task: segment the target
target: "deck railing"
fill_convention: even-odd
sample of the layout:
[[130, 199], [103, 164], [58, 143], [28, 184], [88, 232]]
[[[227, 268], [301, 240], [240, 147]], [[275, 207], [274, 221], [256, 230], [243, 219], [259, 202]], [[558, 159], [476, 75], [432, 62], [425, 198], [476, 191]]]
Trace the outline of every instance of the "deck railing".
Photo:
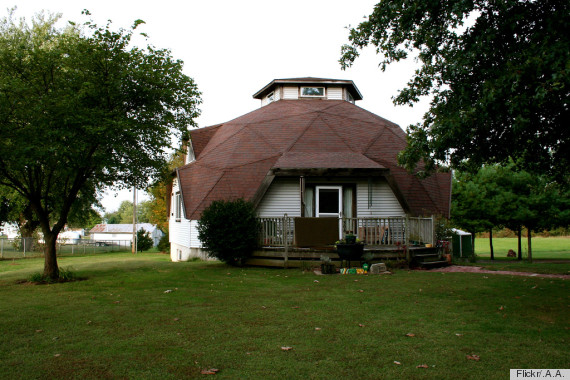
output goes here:
[[[434, 244], [434, 225], [433, 218], [401, 217], [365, 217], [361, 218], [339, 218], [339, 231], [342, 231], [342, 238], [348, 234], [355, 234], [363, 242], [368, 245], [408, 245], [416, 243], [423, 244]], [[261, 225], [260, 242], [261, 246], [284, 247], [290, 247], [294, 244], [295, 218], [285, 215], [279, 218], [259, 218]]]

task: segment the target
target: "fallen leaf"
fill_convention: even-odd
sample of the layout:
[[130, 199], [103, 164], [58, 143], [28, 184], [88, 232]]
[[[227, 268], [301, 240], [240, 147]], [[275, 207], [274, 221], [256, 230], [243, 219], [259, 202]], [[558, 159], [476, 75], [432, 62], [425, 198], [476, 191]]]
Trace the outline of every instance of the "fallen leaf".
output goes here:
[[90, 319], [88, 322], [87, 320], [87, 325], [91, 325], [92, 323], [92, 322]]
[[415, 334], [411, 333], [407, 333], [406, 336], [411, 337], [415, 337]]
[[39, 329], [34, 331], [37, 333], [43, 332], [43, 330]]
[[165, 291], [163, 292], [165, 293], [171, 293], [172, 291], [173, 290], [169, 289]]
[[319, 281], [318, 280], [314, 280], [314, 283], [319, 283]]
[[213, 368], [209, 369], [203, 369], [201, 372], [201, 374], [208, 375], [214, 375], [220, 370]]
[[359, 327], [365, 327], [365, 325], [363, 324], [359, 324]]
[[262, 309], [266, 309], [268, 307], [264, 306], [261, 306]]
[[477, 355], [467, 355], [466, 358], [468, 360], [470, 360], [479, 361], [480, 359], [481, 358]]
[[394, 364], [400, 365], [402, 364], [398, 361], [394, 361]]
[[122, 301], [114, 301], [115, 304], [118, 304]]
[[357, 291], [361, 293], [365, 291], [361, 289], [359, 289], [359, 290]]
[[317, 331], [320, 331], [322, 329], [319, 327], [315, 327], [316, 332]]
[[174, 321], [179, 321], [180, 318], [177, 317], [172, 320]]
[[289, 351], [293, 349], [293, 347], [284, 346], [280, 348], [282, 349], [281, 350], [285, 351]]
[[297, 306], [293, 306], [292, 309], [298, 309], [301, 307]]
[[55, 354], [54, 357], [59, 357], [62, 355], [60, 354]]
[[498, 310], [504, 310], [504, 306], [500, 306]]
[[463, 336], [463, 334], [456, 333], [455, 335], [459, 337], [459, 336]]
[[424, 364], [416, 366], [416, 368], [429, 368], [428, 365]]

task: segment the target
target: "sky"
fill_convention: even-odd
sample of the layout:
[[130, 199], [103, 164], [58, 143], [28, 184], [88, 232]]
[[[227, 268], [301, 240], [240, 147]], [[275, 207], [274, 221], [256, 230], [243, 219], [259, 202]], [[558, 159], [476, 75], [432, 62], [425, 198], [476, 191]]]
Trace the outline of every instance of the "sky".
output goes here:
[[[425, 99], [413, 107], [393, 105], [392, 98], [410, 79], [416, 66], [415, 61], [403, 62], [390, 66], [383, 73], [378, 65], [382, 58], [373, 47], [366, 48], [352, 67], [342, 71], [339, 62], [341, 46], [348, 42], [348, 26], [356, 26], [370, 14], [378, 0], [291, 0], [287, 1], [255, 0], [118, 1], [98, 0], [28, 0], [22, 1], [0, 0], [0, 17], [7, 16], [9, 8], [17, 6], [16, 16], [28, 19], [41, 10], [62, 14], [62, 20], [80, 22], [88, 20], [80, 14], [83, 9], [88, 9], [96, 23], [103, 25], [110, 19], [115, 28], [129, 28], [137, 18], [147, 23], [137, 29], [149, 35], [148, 42], [157, 47], [170, 49], [173, 57], [184, 61], [184, 73], [193, 78], [202, 94], [201, 115], [196, 121], [200, 127], [226, 122], [260, 107], [260, 101], [252, 99], [252, 95], [274, 79], [302, 77], [316, 77], [353, 80], [364, 98], [356, 104], [405, 128], [420, 121], [430, 102]], [[123, 200], [133, 201], [132, 191], [124, 190], [118, 193], [109, 190], [103, 195], [102, 204], [106, 211], [115, 211]], [[138, 195], [139, 200], [148, 199], [142, 191]]]

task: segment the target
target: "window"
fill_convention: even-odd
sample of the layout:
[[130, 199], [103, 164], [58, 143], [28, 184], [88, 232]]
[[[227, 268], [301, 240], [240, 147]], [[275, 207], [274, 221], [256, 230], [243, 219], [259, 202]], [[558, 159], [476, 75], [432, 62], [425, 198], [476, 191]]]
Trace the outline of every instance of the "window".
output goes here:
[[324, 87], [301, 87], [301, 96], [308, 97], [324, 97], [325, 95], [325, 91]]
[[267, 102], [268, 104], [274, 101], [274, 92], [272, 92], [268, 94], [267, 97]]
[[347, 100], [352, 103], [354, 104], [355, 102], [353, 97], [350, 93], [350, 92], [347, 91]]
[[342, 186], [316, 186], [316, 217], [340, 217], [342, 214]]
[[182, 214], [182, 198], [180, 192], [177, 192], [175, 195], [174, 199], [175, 205], [175, 219], [178, 223], [180, 221]]

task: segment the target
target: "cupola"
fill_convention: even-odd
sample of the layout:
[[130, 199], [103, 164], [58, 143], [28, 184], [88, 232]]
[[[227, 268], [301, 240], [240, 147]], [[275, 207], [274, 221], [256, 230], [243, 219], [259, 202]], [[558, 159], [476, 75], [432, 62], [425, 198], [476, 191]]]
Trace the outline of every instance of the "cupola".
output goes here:
[[275, 79], [269, 83], [253, 95], [253, 99], [261, 99], [261, 107], [276, 101], [283, 100], [335, 100], [346, 101], [354, 104], [356, 100], [362, 100], [362, 95], [352, 80], [346, 80], [306, 77], [303, 78]]

